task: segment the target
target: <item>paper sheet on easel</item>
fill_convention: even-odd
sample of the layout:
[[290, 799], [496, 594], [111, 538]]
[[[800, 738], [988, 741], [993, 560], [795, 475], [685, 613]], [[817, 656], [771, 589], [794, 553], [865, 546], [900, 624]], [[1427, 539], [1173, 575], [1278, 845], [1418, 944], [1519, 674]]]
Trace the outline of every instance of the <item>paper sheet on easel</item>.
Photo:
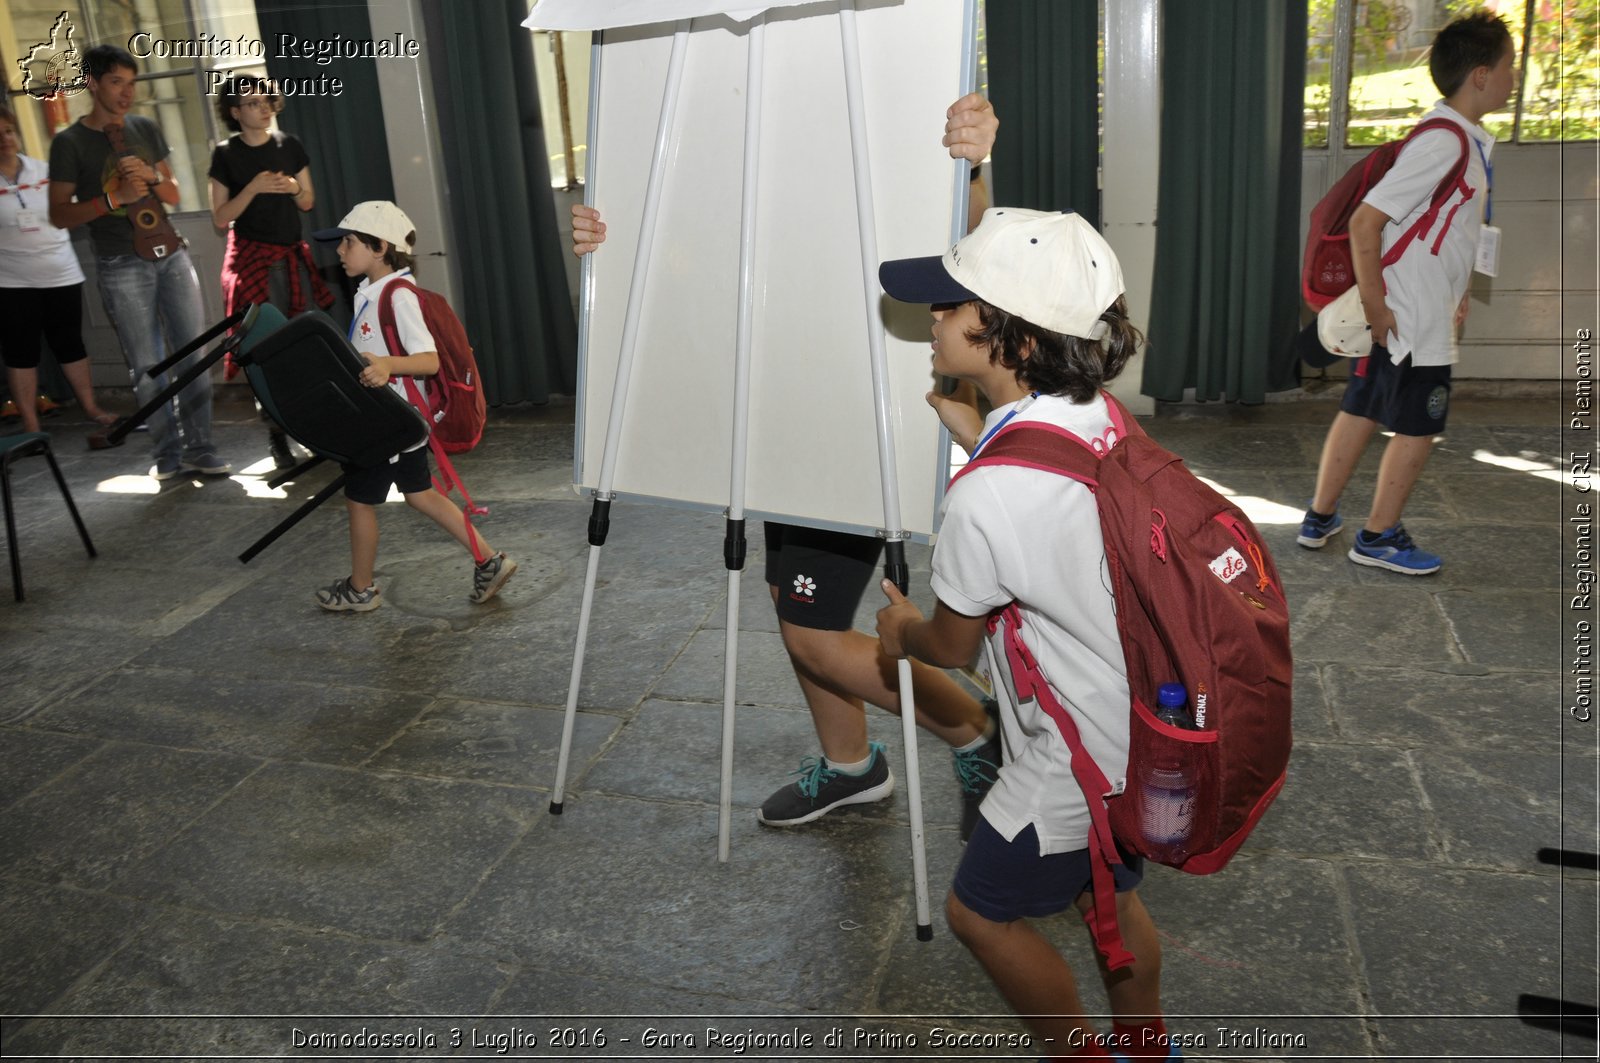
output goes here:
[[[763, 33], [764, 70], [751, 263], [749, 398], [741, 412], [736, 395], [742, 225], [737, 205], [743, 204], [751, 22], [732, 28], [718, 18], [698, 20], [685, 39], [680, 96], [659, 197], [646, 279], [635, 300], [634, 273], [675, 35], [671, 22], [605, 30], [598, 52], [586, 200], [607, 218], [606, 250], [586, 260], [575, 484], [597, 490], [610, 457], [609, 491], [620, 497], [720, 511], [730, 504], [736, 420], [748, 415], [742, 486], [746, 515], [870, 535], [885, 525], [885, 462], [879, 461], [878, 401], [886, 401], [899, 509], [896, 526], [919, 537], [933, 533], [943, 475], [938, 419], [923, 397], [932, 386], [927, 308], [888, 301], [877, 287], [876, 261], [938, 253], [965, 212], [966, 175], [941, 144], [946, 107], [964, 91], [970, 13], [963, 4], [939, 0], [858, 3], [863, 114], [870, 143], [876, 249], [870, 277], [863, 269], [839, 0], [774, 11]], [[885, 374], [880, 392], [871, 364], [871, 331], [884, 330]], [[623, 334], [632, 324], [638, 356], [619, 383]], [[617, 395], [629, 395], [615, 447], [607, 447]]]
[[522, 25], [533, 30], [595, 30], [667, 22], [714, 15], [726, 15], [737, 21], [746, 21], [770, 9], [797, 6], [811, 0], [772, 0], [766, 3], [751, 3], [745, 0], [606, 0], [539, 0]]

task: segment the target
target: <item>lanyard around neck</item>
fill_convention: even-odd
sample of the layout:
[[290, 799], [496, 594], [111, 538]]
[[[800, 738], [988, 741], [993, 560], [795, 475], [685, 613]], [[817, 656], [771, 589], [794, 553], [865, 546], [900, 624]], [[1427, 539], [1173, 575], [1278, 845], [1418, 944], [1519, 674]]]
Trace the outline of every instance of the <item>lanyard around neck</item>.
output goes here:
[[[0, 195], [13, 194], [17, 196], [18, 205], [20, 209], [28, 209], [21, 193], [26, 190], [43, 187], [49, 182], [43, 181], [26, 184], [21, 183], [24, 173], [24, 167], [19, 159], [18, 171], [15, 179], [7, 177], [5, 181], [11, 186], [8, 188], [0, 187]], [[0, 177], [5, 177], [1, 173]]]
[[391, 278], [406, 276], [410, 276], [410, 271], [406, 269], [397, 271], [386, 276], [378, 282], [368, 284], [366, 288], [358, 290], [356, 294], [363, 302], [356, 308], [347, 331], [347, 338], [354, 342], [359, 321], [366, 308], [373, 300], [372, 291], [377, 285], [389, 282]]
[[1015, 404], [1011, 410], [991, 429], [983, 434], [972, 450], [969, 458], [976, 458], [979, 452], [991, 438], [1009, 423], [1012, 419], [1029, 406], [1038, 398], [1039, 391], [1032, 391], [1024, 398]]
[[1484, 224], [1492, 224], [1493, 167], [1488, 155], [1480, 142], [1473, 138], [1473, 142], [1479, 154], [1484, 167], [1487, 185], [1485, 208]]

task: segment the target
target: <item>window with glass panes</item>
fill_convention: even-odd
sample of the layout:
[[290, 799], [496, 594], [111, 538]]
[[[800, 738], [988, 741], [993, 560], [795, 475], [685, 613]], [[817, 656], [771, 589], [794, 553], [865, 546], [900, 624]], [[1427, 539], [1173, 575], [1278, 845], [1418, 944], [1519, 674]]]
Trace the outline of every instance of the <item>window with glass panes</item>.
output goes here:
[[[260, 35], [252, 0], [145, 0], [137, 5], [110, 0], [8, 0], [0, 6], [0, 62], [7, 105], [18, 114], [25, 154], [47, 160], [53, 134], [90, 111], [90, 101], [83, 91], [41, 101], [23, 91], [24, 72], [17, 61], [26, 60], [35, 45], [49, 41], [52, 27], [63, 11], [74, 31], [70, 42], [81, 53], [100, 43], [113, 43], [134, 53], [139, 72], [134, 112], [159, 123], [171, 149], [168, 161], [181, 189], [180, 211], [207, 210], [207, 174], [213, 145], [228, 134], [215, 115], [215, 98], [205, 93], [207, 71], [266, 74], [262, 59], [213, 54], [196, 57], [172, 57], [172, 51], [193, 52], [196, 39], [259, 41]], [[41, 51], [37, 63], [47, 63], [47, 55]], [[179, 42], [177, 49], [164, 42]]]
[[1596, 139], [1600, 132], [1600, 94], [1597, 90], [1597, 69], [1600, 65], [1600, 0], [1310, 0], [1303, 143], [1307, 148], [1329, 146], [1331, 136], [1350, 148], [1378, 144], [1402, 137], [1439, 96], [1428, 73], [1428, 50], [1435, 33], [1453, 18], [1486, 8], [1506, 20], [1516, 48], [1519, 84], [1508, 106], [1483, 121], [1499, 140], [1525, 143]]

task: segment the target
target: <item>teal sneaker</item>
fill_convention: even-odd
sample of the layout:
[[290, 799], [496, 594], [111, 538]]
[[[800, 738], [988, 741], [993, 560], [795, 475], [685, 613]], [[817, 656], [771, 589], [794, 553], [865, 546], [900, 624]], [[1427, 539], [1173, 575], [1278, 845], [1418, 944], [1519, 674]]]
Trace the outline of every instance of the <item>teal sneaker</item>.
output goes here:
[[870, 745], [870, 761], [867, 770], [859, 775], [844, 774], [831, 767], [825, 757], [805, 757], [799, 769], [791, 774], [799, 776], [798, 781], [780, 789], [766, 801], [758, 812], [758, 821], [765, 825], [783, 827], [800, 825], [817, 819], [838, 807], [879, 801], [892, 795], [895, 781], [886, 759], [884, 744], [873, 741]]
[[[975, 828], [980, 812], [981, 803], [996, 782], [1002, 761], [1002, 745], [1000, 731], [997, 724], [993, 737], [975, 750], [952, 751], [953, 767], [962, 791], [962, 810], [959, 828], [960, 841], [966, 842]], [[988, 718], [998, 721], [998, 704], [992, 699], [984, 699], [983, 706]]]
[[1358, 564], [1385, 569], [1407, 575], [1427, 575], [1438, 571], [1442, 565], [1442, 558], [1417, 548], [1401, 523], [1397, 523], [1376, 536], [1372, 536], [1364, 530], [1358, 533], [1348, 556]]

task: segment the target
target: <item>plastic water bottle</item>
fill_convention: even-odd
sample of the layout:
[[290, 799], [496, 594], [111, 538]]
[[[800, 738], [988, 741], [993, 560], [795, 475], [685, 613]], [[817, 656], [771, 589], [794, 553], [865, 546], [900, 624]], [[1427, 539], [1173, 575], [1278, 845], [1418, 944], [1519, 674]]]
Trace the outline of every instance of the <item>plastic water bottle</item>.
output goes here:
[[[1161, 850], [1163, 860], [1176, 861], [1188, 854], [1185, 845], [1192, 827], [1194, 790], [1184, 762], [1176, 753], [1157, 757], [1141, 782], [1141, 829], [1146, 841]], [[1154, 712], [1155, 717], [1172, 727], [1188, 730], [1195, 729], [1186, 707], [1188, 693], [1181, 683], [1162, 684], [1158, 691], [1158, 704]]]

